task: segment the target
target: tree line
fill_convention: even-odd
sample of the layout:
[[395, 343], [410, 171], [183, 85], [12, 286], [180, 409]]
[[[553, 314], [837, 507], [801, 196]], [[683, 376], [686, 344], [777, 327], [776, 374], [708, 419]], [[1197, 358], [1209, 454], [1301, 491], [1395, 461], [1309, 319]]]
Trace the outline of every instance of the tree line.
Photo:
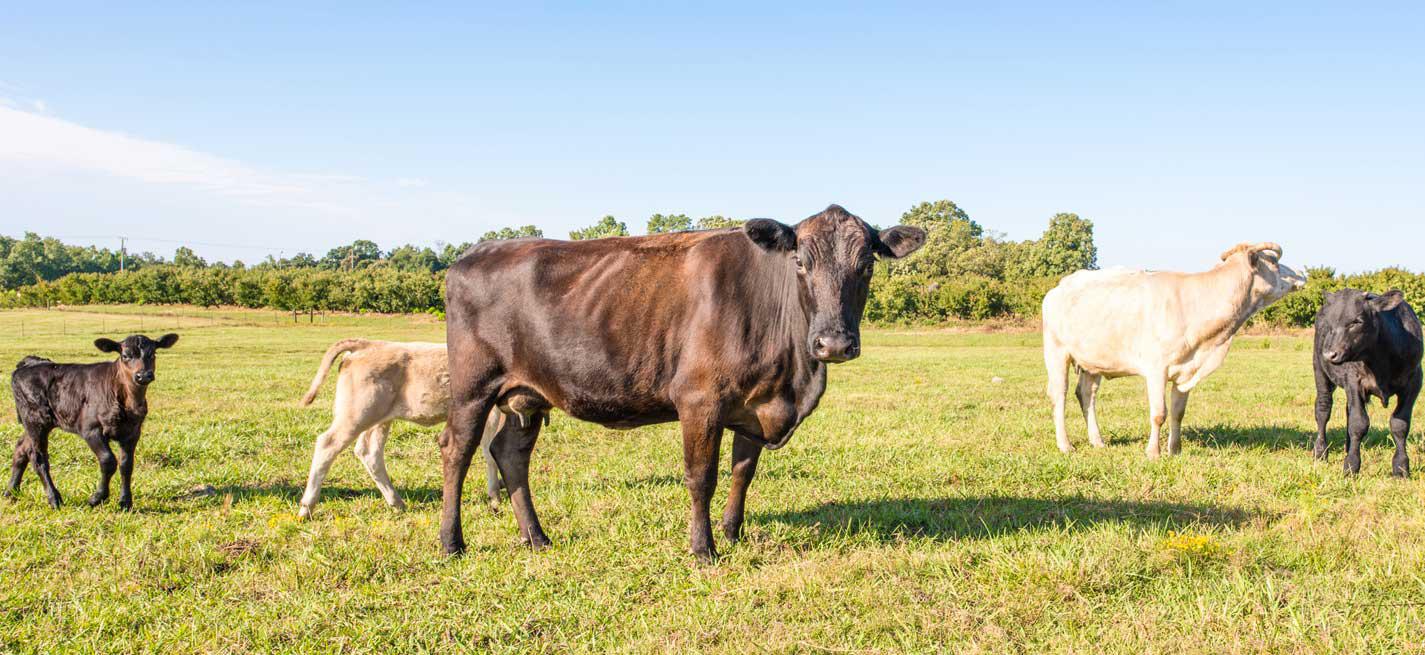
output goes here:
[[[444, 312], [443, 273], [472, 244], [402, 245], [387, 251], [367, 239], [332, 248], [320, 258], [306, 252], [283, 258], [268, 257], [257, 264], [206, 262], [187, 247], [179, 247], [170, 261], [149, 253], [124, 257], [125, 273], [119, 274], [120, 253], [102, 248], [74, 246], [28, 232], [20, 239], [0, 237], [0, 307], [131, 303], [270, 308], [283, 311], [405, 312]], [[927, 229], [927, 244], [910, 258], [877, 264], [865, 317], [879, 324], [938, 324], [953, 320], [1036, 317], [1043, 297], [1064, 274], [1098, 267], [1092, 222], [1070, 212], [1053, 215], [1039, 239], [1015, 241], [982, 226], [951, 200], [939, 200], [910, 207], [897, 222]], [[1395, 268], [1345, 277], [1330, 269], [1309, 269], [1308, 287], [1261, 312], [1256, 321], [1281, 326], [1310, 326], [1324, 292], [1349, 286], [1376, 291], [1401, 288], [1408, 298], [1425, 298], [1425, 276]], [[648, 234], [738, 226], [744, 221], [717, 215], [694, 220], [686, 214], [657, 214], [646, 220]], [[627, 223], [606, 215], [593, 224], [570, 232], [571, 240], [628, 235]], [[545, 236], [540, 228], [528, 224], [487, 231], [478, 241]]]

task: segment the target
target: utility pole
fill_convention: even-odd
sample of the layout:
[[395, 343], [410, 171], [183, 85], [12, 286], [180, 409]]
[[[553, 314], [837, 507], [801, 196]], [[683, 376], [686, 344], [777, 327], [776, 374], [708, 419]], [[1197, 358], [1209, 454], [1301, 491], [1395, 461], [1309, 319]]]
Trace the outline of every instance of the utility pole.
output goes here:
[[125, 268], [126, 246], [126, 237], [120, 236], [121, 246], [121, 266], [120, 273], [124, 272]]

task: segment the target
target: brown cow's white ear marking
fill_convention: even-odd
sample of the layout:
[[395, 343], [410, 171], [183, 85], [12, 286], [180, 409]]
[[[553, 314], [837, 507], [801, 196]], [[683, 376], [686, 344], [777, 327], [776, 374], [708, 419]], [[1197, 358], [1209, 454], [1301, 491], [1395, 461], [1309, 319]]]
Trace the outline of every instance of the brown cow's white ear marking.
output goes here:
[[172, 332], [161, 337], [157, 342], [157, 347], [162, 348], [170, 348], [179, 340], [179, 335]]
[[121, 351], [121, 346], [119, 343], [107, 338], [99, 338], [94, 341], [95, 347], [102, 352], [107, 352], [116, 353]]
[[750, 220], [745, 223], [743, 228], [744, 232], [751, 241], [766, 250], [775, 252], [779, 251], [786, 252], [794, 250], [797, 244], [796, 232], [790, 227], [775, 220], [759, 218]]
[[921, 228], [909, 226], [898, 226], [881, 231], [878, 235], [879, 243], [876, 249], [877, 253], [884, 257], [896, 259], [906, 256], [914, 252], [924, 245], [927, 237], [926, 232]]

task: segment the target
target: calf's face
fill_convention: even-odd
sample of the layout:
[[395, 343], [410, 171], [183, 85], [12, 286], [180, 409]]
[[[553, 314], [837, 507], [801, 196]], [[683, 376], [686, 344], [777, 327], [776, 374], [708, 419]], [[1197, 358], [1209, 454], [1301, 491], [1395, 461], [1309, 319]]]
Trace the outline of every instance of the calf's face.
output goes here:
[[120, 354], [118, 363], [124, 375], [140, 385], [147, 385], [155, 379], [156, 364], [155, 359], [156, 349], [172, 347], [178, 340], [178, 335], [170, 333], [155, 341], [144, 335], [132, 335], [119, 342], [105, 338], [97, 339], [94, 343], [100, 351]]
[[1253, 283], [1255, 291], [1265, 298], [1267, 304], [1273, 303], [1290, 293], [1304, 287], [1307, 281], [1305, 276], [1286, 265], [1279, 262], [1281, 252], [1278, 246], [1263, 249], [1250, 255], [1250, 263], [1254, 266], [1255, 272]]
[[1326, 332], [1322, 339], [1322, 357], [1334, 364], [1339, 364], [1357, 359], [1377, 341], [1381, 327], [1381, 313], [1392, 311], [1404, 301], [1403, 295], [1398, 289], [1379, 295], [1348, 289], [1326, 295], [1321, 315], [1323, 319], [1319, 324]]
[[743, 227], [748, 238], [764, 249], [785, 254], [796, 268], [803, 307], [809, 317], [808, 350], [816, 360], [829, 363], [849, 361], [860, 355], [859, 329], [876, 257], [901, 258], [917, 250], [925, 241], [925, 231], [915, 227], [899, 226], [879, 232], [840, 207], [833, 205], [826, 210], [801, 222], [794, 228], [769, 219], [752, 219]]

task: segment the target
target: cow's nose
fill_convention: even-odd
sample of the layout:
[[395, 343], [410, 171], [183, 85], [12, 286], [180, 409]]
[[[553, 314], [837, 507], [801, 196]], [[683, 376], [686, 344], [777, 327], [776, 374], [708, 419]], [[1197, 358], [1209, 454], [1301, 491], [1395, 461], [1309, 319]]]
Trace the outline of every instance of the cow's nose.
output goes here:
[[813, 342], [813, 356], [820, 361], [831, 363], [844, 362], [856, 358], [860, 352], [857, 340], [841, 333], [816, 337]]
[[1334, 364], [1340, 364], [1344, 357], [1342, 352], [1338, 351], [1326, 351], [1322, 354], [1327, 360]]
[[140, 372], [135, 374], [135, 381], [140, 384], [147, 384], [153, 381], [155, 376], [150, 372]]

